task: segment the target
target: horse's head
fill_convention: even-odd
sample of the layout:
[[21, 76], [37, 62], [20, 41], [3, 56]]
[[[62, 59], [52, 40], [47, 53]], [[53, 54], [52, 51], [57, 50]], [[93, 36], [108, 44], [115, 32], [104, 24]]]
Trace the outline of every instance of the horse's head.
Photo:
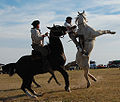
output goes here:
[[78, 12], [78, 14], [76, 18], [75, 23], [78, 25], [85, 24], [87, 21], [86, 16], [85, 18], [86, 15], [84, 10], [82, 13]]
[[9, 74], [11, 77], [15, 72], [14, 64], [12, 63], [9, 64], [3, 65], [2, 68], [2, 73], [5, 74]]
[[5, 66], [7, 65], [3, 65], [2, 68], [2, 73], [4, 74], [8, 74], [9, 73], [9, 69], [11, 69]]
[[67, 27], [57, 25], [53, 25], [53, 27], [48, 27], [46, 28], [50, 29], [50, 36], [59, 37], [60, 37], [66, 34], [67, 29], [65, 28]]

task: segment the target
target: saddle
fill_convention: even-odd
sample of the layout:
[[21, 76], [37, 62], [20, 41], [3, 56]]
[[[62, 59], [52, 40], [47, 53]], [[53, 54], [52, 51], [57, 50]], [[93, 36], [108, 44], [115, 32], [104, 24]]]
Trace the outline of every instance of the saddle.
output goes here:
[[32, 50], [32, 60], [39, 60], [43, 58], [43, 57], [47, 57], [51, 52], [50, 48], [46, 45], [46, 46], [43, 47], [47, 50], [46, 56], [43, 56], [40, 51]]
[[32, 50], [32, 60], [38, 60], [42, 59], [42, 56], [40, 52], [38, 51]]
[[32, 50], [32, 55], [35, 56], [39, 56], [40, 58], [41, 54], [39, 51], [34, 50]]

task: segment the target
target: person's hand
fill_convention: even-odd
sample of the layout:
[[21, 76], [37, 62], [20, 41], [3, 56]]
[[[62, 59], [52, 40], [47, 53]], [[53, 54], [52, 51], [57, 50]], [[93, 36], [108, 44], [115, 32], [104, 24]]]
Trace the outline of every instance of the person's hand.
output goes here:
[[75, 25], [70, 28], [73, 29], [74, 29], [78, 26]]
[[48, 32], [47, 33], [46, 31], [45, 36], [48, 36]]
[[73, 28], [76, 28], [78, 26], [74, 25]]

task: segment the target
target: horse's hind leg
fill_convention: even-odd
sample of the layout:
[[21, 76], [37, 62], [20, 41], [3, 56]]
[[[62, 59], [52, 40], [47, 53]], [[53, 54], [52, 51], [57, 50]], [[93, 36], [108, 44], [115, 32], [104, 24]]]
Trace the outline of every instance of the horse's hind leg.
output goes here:
[[34, 84], [38, 87], [42, 87], [35, 81], [34, 77], [33, 80], [32, 80]]
[[91, 87], [90, 86], [90, 82], [88, 78], [88, 69], [86, 67], [84, 70], [84, 76], [87, 82], [87, 88]]
[[[23, 79], [23, 82], [21, 88], [27, 95], [33, 98], [36, 98], [37, 97], [36, 94], [31, 88], [32, 79]], [[25, 89], [27, 89], [34, 95], [32, 95]]]
[[26, 87], [35, 97], [39, 96], [36, 92], [31, 89], [31, 85], [33, 80], [33, 78], [29, 78], [27, 81], [27, 87]]
[[51, 70], [49, 71], [52, 75], [48, 81], [49, 84], [52, 79], [53, 78], [54, 78], [57, 84], [60, 85], [61, 85], [56, 78], [54, 74], [54, 72], [55, 71]]
[[48, 83], [50, 83], [53, 77], [54, 76], [51, 76], [48, 81]]
[[88, 75], [92, 80], [97, 81], [97, 80], [93, 75], [88, 72]]
[[42, 96], [40, 95], [39, 95], [34, 91], [30, 88], [32, 87], [27, 87], [27, 88], [34, 96], [32, 97], [37, 98], [37, 96]]

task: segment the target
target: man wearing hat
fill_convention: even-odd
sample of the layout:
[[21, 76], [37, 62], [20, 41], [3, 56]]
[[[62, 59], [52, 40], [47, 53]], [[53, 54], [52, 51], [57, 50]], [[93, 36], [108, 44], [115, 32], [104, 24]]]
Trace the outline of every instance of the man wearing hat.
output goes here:
[[[76, 38], [77, 38], [76, 29], [76, 25], [73, 26], [71, 23], [72, 23], [72, 17], [67, 17], [65, 22], [64, 25], [67, 29], [67, 33], [68, 33], [70, 38], [71, 38], [75, 45], [76, 45], [77, 49], [79, 49], [82, 54], [86, 56], [87, 55], [85, 51], [83, 49], [83, 45], [78, 42]], [[80, 39], [79, 38], [79, 40], [80, 40]]]
[[40, 52], [42, 55], [43, 56], [47, 56], [47, 51], [44, 47], [43, 49], [44, 44], [43, 40], [44, 42], [44, 37], [48, 36], [48, 32], [47, 32], [44, 34], [42, 34], [39, 28], [40, 28], [40, 21], [38, 20], [34, 20], [36, 21], [33, 21], [31, 25], [34, 27], [32, 29], [31, 27], [31, 32], [32, 44], [32, 48], [36, 51]]

